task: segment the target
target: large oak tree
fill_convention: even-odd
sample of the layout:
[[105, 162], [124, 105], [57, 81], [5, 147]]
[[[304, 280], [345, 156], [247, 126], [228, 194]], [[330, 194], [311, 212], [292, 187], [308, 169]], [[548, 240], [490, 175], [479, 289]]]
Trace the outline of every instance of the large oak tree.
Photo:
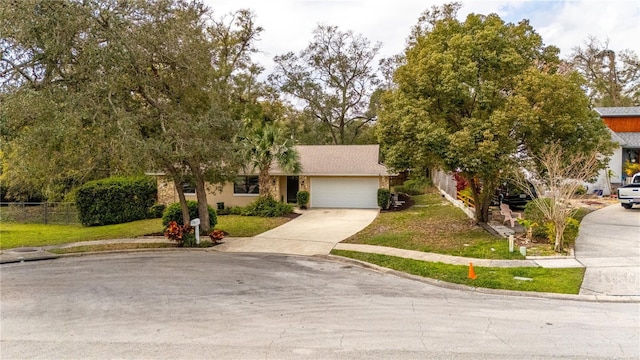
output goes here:
[[521, 156], [535, 155], [541, 144], [559, 141], [570, 151], [590, 151], [605, 143], [608, 133], [600, 120], [588, 107], [588, 100], [582, 91], [580, 78], [571, 74], [565, 75], [557, 73], [557, 66], [560, 62], [557, 47], [544, 45], [541, 38], [525, 19], [517, 24], [506, 23], [496, 14], [485, 15], [469, 14], [463, 22], [455, 17], [459, 4], [454, 3], [427, 11], [413, 31], [405, 56], [405, 62], [394, 74], [395, 87], [386, 93], [380, 110], [379, 135], [387, 163], [396, 168], [436, 166], [452, 172], [460, 172], [470, 183], [476, 206], [476, 221], [488, 222], [488, 210], [495, 188], [516, 166], [514, 160]]
[[[3, 142], [3, 177], [11, 180], [9, 186], [29, 185], [28, 175], [31, 171], [39, 177], [34, 186], [52, 185], [66, 187], [62, 191], [91, 178], [120, 173], [163, 170], [179, 184], [186, 176], [192, 176], [195, 182], [201, 220], [204, 231], [209, 227], [205, 182], [219, 183], [235, 176], [238, 168], [237, 144], [233, 141], [241, 127], [240, 119], [257, 96], [253, 91], [256, 75], [262, 70], [249, 59], [260, 31], [251, 12], [243, 10], [218, 19], [201, 3], [178, 0], [111, 0], [105, 1], [27, 0], [1, 3], [0, 12], [3, 81], [1, 119]], [[184, 217], [187, 222], [186, 204], [178, 186]]]

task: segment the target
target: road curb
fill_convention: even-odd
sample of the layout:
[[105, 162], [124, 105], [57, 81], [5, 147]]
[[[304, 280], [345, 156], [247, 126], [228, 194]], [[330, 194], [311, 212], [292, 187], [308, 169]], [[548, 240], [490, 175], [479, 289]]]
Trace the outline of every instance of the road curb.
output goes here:
[[326, 255], [321, 257], [342, 262], [356, 265], [382, 273], [386, 273], [444, 288], [485, 294], [510, 296], [517, 297], [528, 297], [546, 299], [567, 300], [587, 302], [627, 303], [640, 303], [640, 297], [628, 296], [594, 295], [580, 295], [538, 292], [533, 292], [509, 290], [493, 289], [476, 287], [446, 282], [434, 279], [419, 276], [387, 268], [374, 264], [350, 258], [334, 255]]

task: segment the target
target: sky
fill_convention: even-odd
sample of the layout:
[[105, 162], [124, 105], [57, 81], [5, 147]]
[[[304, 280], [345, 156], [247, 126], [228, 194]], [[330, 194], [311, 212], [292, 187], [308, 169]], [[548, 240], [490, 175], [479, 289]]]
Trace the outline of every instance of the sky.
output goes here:
[[[273, 57], [292, 51], [296, 53], [305, 48], [312, 39], [312, 31], [318, 24], [335, 25], [342, 31], [352, 30], [364, 36], [373, 43], [381, 42], [380, 57], [388, 57], [403, 52], [410, 29], [424, 10], [451, 1], [433, 0], [428, 1], [410, 0], [201, 0], [213, 10], [216, 17], [241, 9], [247, 8], [255, 12], [257, 24], [265, 28], [256, 46], [262, 51], [255, 58], [269, 73], [273, 67]], [[516, 23], [523, 19], [528, 19], [533, 27], [542, 37], [545, 45], [554, 45], [560, 48], [562, 58], [568, 57], [574, 47], [583, 45], [589, 36], [609, 41], [609, 49], [616, 51], [630, 49], [640, 55], [640, 0], [468, 0], [461, 1], [463, 5], [457, 16], [462, 20], [470, 13], [484, 14], [497, 13], [504, 21]]]

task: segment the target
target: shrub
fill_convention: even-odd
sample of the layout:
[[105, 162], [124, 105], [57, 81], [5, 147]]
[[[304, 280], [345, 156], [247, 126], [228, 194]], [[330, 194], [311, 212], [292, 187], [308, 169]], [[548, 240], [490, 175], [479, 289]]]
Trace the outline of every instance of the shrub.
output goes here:
[[133, 178], [119, 177], [115, 177], [88, 182], [76, 190], [75, 198], [80, 222], [86, 226], [114, 224], [124, 223], [148, 218], [148, 209], [154, 204], [157, 194], [156, 183], [150, 177], [137, 177]]
[[216, 229], [216, 230], [211, 231], [209, 234], [209, 236], [212, 242], [217, 244], [218, 242], [224, 238], [224, 232], [221, 230]]
[[378, 206], [382, 209], [386, 209], [389, 207], [391, 196], [389, 189], [381, 188], [379, 188], [377, 192], [377, 200]]
[[167, 226], [164, 233], [166, 237], [173, 241], [176, 241], [179, 247], [196, 247], [196, 242], [194, 228], [189, 225], [180, 225], [174, 221], [170, 221]]
[[580, 185], [575, 191], [575, 195], [584, 195], [586, 194], [588, 190], [586, 186], [582, 185]]
[[163, 215], [165, 208], [166, 210], [166, 205], [164, 204], [155, 204], [149, 208], [148, 213], [148, 217], [151, 218], [161, 218]]
[[297, 203], [300, 208], [305, 209], [309, 201], [310, 195], [308, 191], [298, 191], [297, 196]]
[[230, 213], [230, 208], [228, 207], [224, 207], [224, 208], [216, 210], [218, 216], [223, 215], [229, 215]]
[[640, 163], [633, 163], [628, 160], [627, 160], [624, 165], [624, 170], [627, 176], [631, 177], [635, 174], [640, 172]]
[[[525, 219], [540, 225], [532, 228], [532, 234], [537, 237], [547, 238], [553, 245], [555, 242], [555, 227], [553, 223], [546, 219], [540, 210], [536, 206], [536, 202], [543, 201], [550, 202], [552, 199], [544, 198], [537, 198], [527, 204], [525, 208], [524, 215]], [[563, 235], [565, 244], [570, 244], [574, 243], [577, 236], [580, 222], [576, 219], [571, 217], [566, 220], [566, 226]]]
[[[567, 218], [565, 228], [563, 234], [563, 246], [574, 244], [579, 232], [579, 221], [573, 218]], [[545, 224], [546, 236], [549, 241], [552, 245], [555, 244], [555, 227], [553, 223], [549, 222]]]
[[532, 235], [538, 237], [547, 237], [547, 226], [548, 220], [538, 208], [536, 203], [544, 201], [549, 202], [551, 201], [551, 199], [545, 198], [537, 198], [527, 203], [525, 207], [524, 214], [524, 218], [538, 224], [539, 226], [532, 228]]
[[267, 196], [261, 196], [256, 200], [245, 207], [242, 215], [249, 216], [272, 217], [277, 217], [284, 216], [288, 214], [293, 212], [293, 205], [277, 201], [271, 197]]
[[579, 221], [573, 218], [568, 218], [567, 221], [565, 229], [563, 235], [565, 243], [566, 244], [574, 244], [578, 234], [580, 223]]
[[[167, 226], [171, 221], [175, 221], [178, 225], [183, 225], [182, 211], [179, 203], [173, 203], [166, 208], [162, 217], [163, 226]], [[198, 211], [198, 204], [196, 201], [192, 201], [188, 200], [187, 203], [190, 219], [198, 218], [199, 214]], [[217, 223], [217, 219], [216, 212], [212, 207], [208, 205], [209, 218], [210, 228], [214, 228]]]
[[431, 181], [427, 179], [413, 179], [405, 181], [403, 185], [394, 187], [395, 192], [400, 192], [405, 193], [409, 195], [420, 195], [425, 193], [427, 187], [431, 185]]

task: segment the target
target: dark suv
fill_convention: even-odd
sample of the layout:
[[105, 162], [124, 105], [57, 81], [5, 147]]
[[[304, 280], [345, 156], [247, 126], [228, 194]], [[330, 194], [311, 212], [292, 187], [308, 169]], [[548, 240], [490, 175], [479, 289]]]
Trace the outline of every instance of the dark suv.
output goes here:
[[[508, 204], [512, 208], [524, 207], [528, 202], [532, 200], [531, 196], [526, 192], [520, 188], [513, 184], [509, 182], [504, 182], [496, 191], [492, 203], [494, 205], [498, 205], [502, 203]], [[535, 196], [535, 191], [532, 185], [530, 184], [531, 191]]]

